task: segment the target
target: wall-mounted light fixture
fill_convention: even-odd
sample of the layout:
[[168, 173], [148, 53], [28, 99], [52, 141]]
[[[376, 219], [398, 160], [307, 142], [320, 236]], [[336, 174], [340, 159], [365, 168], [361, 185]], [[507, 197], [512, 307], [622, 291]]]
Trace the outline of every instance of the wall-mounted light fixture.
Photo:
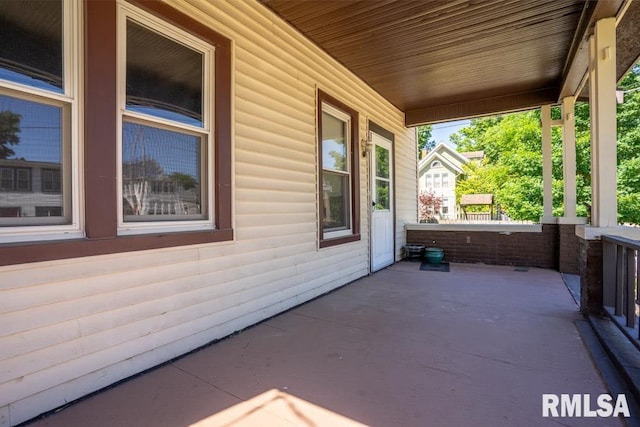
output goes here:
[[361, 140], [361, 148], [362, 156], [366, 158], [367, 154], [371, 153], [373, 147], [371, 131], [367, 131], [367, 138]]

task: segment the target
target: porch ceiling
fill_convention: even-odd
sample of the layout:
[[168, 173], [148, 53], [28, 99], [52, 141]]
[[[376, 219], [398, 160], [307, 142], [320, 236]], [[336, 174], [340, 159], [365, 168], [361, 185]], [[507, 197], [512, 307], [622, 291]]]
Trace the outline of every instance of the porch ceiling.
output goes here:
[[[445, 1], [371, 0], [359, 1], [337, 0], [260, 0], [267, 6], [370, 85], [384, 97], [405, 113], [407, 126], [534, 107], [558, 101], [560, 95], [577, 89], [585, 73], [588, 59], [587, 38], [596, 19], [617, 15], [625, 0], [586, 1], [582, 0], [449, 0]], [[619, 59], [620, 77], [640, 54], [635, 37], [627, 37], [621, 40], [627, 44], [618, 51], [626, 57]], [[628, 10], [637, 17], [638, 2], [631, 2]], [[635, 36], [638, 19], [626, 25]]]

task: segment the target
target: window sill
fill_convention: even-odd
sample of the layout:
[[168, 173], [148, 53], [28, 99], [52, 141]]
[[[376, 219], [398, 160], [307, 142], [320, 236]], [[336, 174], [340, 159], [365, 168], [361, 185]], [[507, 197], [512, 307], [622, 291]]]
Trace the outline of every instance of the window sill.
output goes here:
[[37, 242], [58, 241], [78, 239], [81, 239], [85, 237], [84, 233], [76, 228], [66, 227], [63, 229], [42, 231], [42, 228], [47, 226], [40, 226], [38, 227], [30, 227], [30, 229], [17, 231], [18, 232], [6, 232], [0, 234], [0, 245], [16, 243], [18, 244], [22, 243]]
[[214, 225], [210, 222], [187, 223], [189, 222], [177, 223], [168, 221], [163, 223], [144, 224], [140, 223], [129, 223], [121, 224], [117, 232], [118, 236], [130, 236], [154, 234], [160, 234], [194, 232], [209, 232], [215, 229]]
[[233, 240], [233, 228], [187, 232], [147, 234], [131, 236], [123, 236], [95, 239], [83, 238], [70, 240], [41, 241], [19, 242], [0, 244], [0, 265], [10, 265], [75, 258], [154, 249], [220, 242]]
[[319, 247], [322, 248], [330, 247], [362, 240], [360, 234], [353, 234], [351, 235], [342, 237], [338, 237], [330, 239], [324, 239], [319, 242]]

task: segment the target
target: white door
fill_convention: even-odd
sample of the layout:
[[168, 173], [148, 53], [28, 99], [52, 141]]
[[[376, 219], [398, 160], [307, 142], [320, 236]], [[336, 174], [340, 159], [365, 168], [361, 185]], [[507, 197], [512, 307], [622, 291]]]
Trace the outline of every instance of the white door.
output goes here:
[[372, 201], [371, 206], [371, 271], [376, 271], [394, 263], [394, 221], [393, 170], [392, 147], [391, 141], [373, 132], [372, 137], [371, 167], [370, 192]]

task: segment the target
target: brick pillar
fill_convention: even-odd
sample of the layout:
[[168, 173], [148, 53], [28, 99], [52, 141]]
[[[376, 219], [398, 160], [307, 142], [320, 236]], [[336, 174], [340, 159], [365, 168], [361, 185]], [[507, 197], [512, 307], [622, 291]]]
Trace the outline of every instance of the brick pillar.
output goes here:
[[602, 248], [602, 242], [599, 240], [585, 240], [579, 236], [579, 262], [580, 286], [581, 290], [580, 311], [584, 314], [601, 314], [603, 311], [603, 293], [602, 270], [603, 259]]
[[558, 270], [562, 273], [573, 274], [577, 275], [579, 272], [580, 244], [578, 236], [576, 234], [576, 226], [573, 224], [559, 224], [559, 253]]

